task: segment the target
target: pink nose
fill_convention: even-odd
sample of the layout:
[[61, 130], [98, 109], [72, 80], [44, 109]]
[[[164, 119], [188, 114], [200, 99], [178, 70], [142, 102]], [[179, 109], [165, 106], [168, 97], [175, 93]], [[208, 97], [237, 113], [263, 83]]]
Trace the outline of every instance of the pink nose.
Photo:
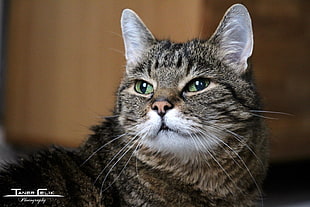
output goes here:
[[157, 112], [160, 116], [164, 116], [168, 110], [173, 108], [173, 105], [169, 102], [164, 100], [162, 101], [155, 101], [152, 105], [152, 109], [156, 111], [157, 111]]

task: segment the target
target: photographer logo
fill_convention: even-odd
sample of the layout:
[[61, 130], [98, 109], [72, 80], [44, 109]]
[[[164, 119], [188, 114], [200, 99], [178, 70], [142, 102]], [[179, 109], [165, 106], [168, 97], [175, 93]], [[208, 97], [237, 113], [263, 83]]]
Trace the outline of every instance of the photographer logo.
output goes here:
[[34, 204], [43, 204], [48, 200], [46, 199], [55, 198], [60, 198], [64, 197], [63, 195], [55, 194], [55, 192], [53, 191], [51, 191], [46, 188], [39, 188], [35, 190], [23, 190], [20, 188], [11, 188], [11, 189], [13, 192], [14, 193], [9, 195], [5, 195], [2, 197], [9, 198], [14, 198], [18, 199], [19, 202], [26, 202]]

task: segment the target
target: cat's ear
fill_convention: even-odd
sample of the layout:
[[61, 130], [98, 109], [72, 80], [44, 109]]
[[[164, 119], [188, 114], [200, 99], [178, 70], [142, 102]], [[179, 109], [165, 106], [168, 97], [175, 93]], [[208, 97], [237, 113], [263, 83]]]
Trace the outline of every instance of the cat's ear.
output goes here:
[[155, 38], [139, 17], [135, 12], [129, 9], [125, 9], [122, 13], [121, 22], [121, 26], [124, 43], [125, 49], [125, 55], [127, 62], [128, 65], [136, 65], [139, 61], [139, 60], [142, 56], [150, 47], [155, 41]]
[[253, 48], [253, 34], [251, 20], [250, 16], [247, 10], [243, 5], [239, 4], [235, 4], [227, 10], [223, 18], [216, 31], [211, 38], [211, 41], [216, 45], [218, 49], [216, 53], [217, 55], [223, 63], [234, 69], [237, 73], [242, 74], [246, 71], [248, 66], [247, 61], [250, 56], [251, 56]]

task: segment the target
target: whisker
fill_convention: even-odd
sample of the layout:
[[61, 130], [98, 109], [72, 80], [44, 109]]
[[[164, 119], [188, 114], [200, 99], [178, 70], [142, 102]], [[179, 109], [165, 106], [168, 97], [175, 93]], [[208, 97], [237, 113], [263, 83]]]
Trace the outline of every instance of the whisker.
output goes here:
[[255, 113], [251, 113], [252, 115], [258, 117], [271, 120], [279, 120], [279, 118], [270, 117], [256, 114]]
[[[128, 143], [119, 150], [108, 163], [104, 168], [99, 174], [96, 178], [94, 182], [94, 185], [103, 173], [108, 167], [117, 157], [117, 156], [125, 150], [130, 143], [131, 145], [131, 141], [132, 143], [134, 139], [131, 139]], [[110, 171], [112, 169], [111, 167]]]
[[[106, 175], [105, 176], [102, 182], [100, 190], [100, 195], [102, 195], [103, 191], [102, 192], [103, 186], [106, 180], [112, 171], [113, 169], [118, 163], [132, 148], [138, 141], [138, 139], [129, 147], [128, 148], [117, 160], [110, 168]], [[119, 174], [114, 180], [105, 190], [110, 187], [112, 186], [112, 185], [117, 179], [120, 175], [124, 169], [124, 167]], [[132, 154], [126, 163], [125, 166], [127, 166], [127, 165], [133, 154]], [[107, 166], [109, 166], [108, 164]]]
[[[108, 142], [101, 146], [92, 153], [80, 166], [81, 167], [88, 161], [99, 151], [108, 145], [117, 140], [126, 135], [128, 135], [128, 133], [124, 133], [124, 134], [117, 136], [119, 137], [114, 138]], [[110, 119], [108, 118], [118, 117], [118, 115], [114, 115], [116, 116], [106, 116], [103, 118]], [[129, 128], [129, 130], [131, 130], [135, 128], [136, 127], [133, 127]]]
[[110, 31], [108, 32], [118, 37], [122, 38], [122, 35], [117, 32]]
[[265, 167], [262, 161], [257, 155], [251, 147], [245, 142], [243, 142], [241, 141], [243, 137], [229, 130], [225, 129], [224, 130], [233, 135], [233, 137], [241, 143], [243, 143], [247, 148], [255, 157], [257, 161], [259, 161], [260, 164], [264, 169]]
[[[242, 158], [236, 151], [232, 149], [229, 145], [219, 138], [215, 136], [210, 137], [213, 138], [214, 138], [222, 143], [230, 149], [238, 158], [242, 163], [243, 165], [246, 169], [251, 178], [255, 185], [259, 193], [259, 195], [262, 201], [263, 201], [263, 196], [261, 191], [256, 180], [248, 167]], [[242, 168], [236, 161], [233, 157], [232, 158], [237, 165], [241, 168]], [[263, 204], [262, 205], [263, 207]]]
[[268, 116], [261, 115], [259, 114], [255, 114], [258, 113], [262, 113], [273, 114], [280, 115], [293, 116], [292, 114], [281, 112], [276, 111], [260, 110], [248, 110], [253, 113], [250, 113], [254, 116], [266, 119], [273, 120], [278, 120], [279, 118], [272, 117]]
[[[135, 161], [136, 161], [135, 165], [137, 177], [139, 177], [138, 163], [138, 158], [136, 157]], [[141, 145], [142, 145], [142, 144], [141, 143]]]
[[196, 140], [198, 140], [205, 149], [208, 154], [217, 164], [225, 174], [228, 178], [236, 187], [238, 189], [241, 191], [239, 187], [237, 185], [233, 180], [229, 174], [214, 156], [208, 148], [207, 147], [206, 148], [204, 144], [199, 137], [195, 136]]
[[[203, 155], [203, 152], [200, 150], [196, 141], [192, 134], [188, 134], [189, 136], [192, 140], [194, 144], [196, 151], [200, 157], [201, 156]], [[207, 162], [206, 162], [209, 168], [211, 167], [209, 163]]]
[[[105, 188], [105, 189], [101, 191], [103, 193], [104, 192], [113, 185], [120, 176], [127, 166], [134, 154], [137, 150], [142, 144], [143, 143], [139, 143], [133, 151], [131, 155], [127, 161], [126, 162], [120, 173], [118, 175], [109, 186]], [[101, 190], [105, 181], [105, 178], [102, 184], [101, 188]], [[127, 150], [125, 153], [127, 154]], [[136, 143], [137, 142], [133, 143], [136, 144]], [[138, 141], [137, 139], [136, 141]], [[131, 150], [131, 147], [130, 148]]]
[[[102, 182], [100, 190], [100, 194], [102, 194], [103, 191], [102, 190], [103, 186], [113, 169], [119, 162], [132, 148], [139, 140], [140, 139], [136, 139], [141, 133], [139, 132], [131, 138], [130, 141], [119, 150], [107, 164], [104, 168], [99, 174], [95, 180], [94, 184], [95, 184], [103, 173], [111, 164], [117, 157], [117, 156], [121, 154], [121, 155], [116, 161], [110, 168], [108, 172], [106, 174]], [[134, 153], [139, 146], [138, 144], [137, 146], [128, 160], [118, 176], [115, 179], [104, 191], [110, 187], [117, 179], [123, 171], [129, 162]], [[127, 130], [129, 130], [129, 131], [137, 128], [134, 126]], [[129, 148], [126, 150], [124, 149]]]
[[[230, 149], [232, 150], [232, 151], [238, 158], [241, 162], [242, 164], [246, 169], [258, 191], [260, 197], [262, 202], [262, 206], [264, 205], [263, 202], [263, 197], [262, 192], [258, 184], [250, 170], [244, 161], [237, 152], [230, 147], [229, 145], [219, 138], [215, 136], [211, 136], [210, 138], [214, 138], [225, 145], [226, 146]], [[241, 141], [241, 136], [229, 130], [225, 129], [223, 129], [221, 130], [214, 126], [208, 126], [220, 132], [224, 132], [222, 131], [224, 130], [233, 135], [236, 139], [237, 140], [241, 143], [245, 145], [251, 153], [255, 156], [256, 160], [258, 160], [262, 166], [264, 168], [265, 168], [261, 160], [256, 154], [246, 143]], [[235, 163], [236, 163], [235, 159], [233, 159]], [[237, 166], [241, 167], [240, 165]]]
[[120, 50], [113, 48], [107, 48], [110, 50], [114, 52], [116, 52], [120, 54], [124, 55], [124, 52]]
[[261, 160], [254, 151], [247, 143], [243, 141], [244, 139], [243, 137], [237, 134], [236, 133], [224, 128], [222, 129], [215, 126], [210, 126], [209, 124], [209, 127], [214, 128], [212, 129], [216, 130], [221, 133], [222, 132], [227, 133], [233, 135], [234, 138], [242, 144], [254, 155], [256, 159], [260, 164], [264, 169], [265, 167], [262, 161]]
[[105, 144], [101, 146], [90, 155], [80, 166], [81, 167], [87, 162], [99, 151], [108, 145], [124, 136], [128, 134], [126, 133], [123, 134], [118, 136], [119, 137], [114, 138]]
[[259, 113], [264, 113], [277, 114], [291, 116], [293, 116], [293, 114], [291, 114], [283, 112], [274, 111], [262, 110], [249, 110], [250, 112]]
[[[208, 137], [212, 139], [216, 139], [215, 140], [220, 142], [228, 148], [238, 156], [234, 149], [233, 149], [225, 142], [221, 139], [216, 136], [217, 135], [212, 134], [211, 133]], [[237, 164], [239, 168], [242, 168], [239, 163], [235, 160], [235, 158], [231, 155], [230, 154], [222, 145], [218, 145], [231, 157], [235, 164]], [[200, 130], [201, 135], [204, 135], [204, 133]]]

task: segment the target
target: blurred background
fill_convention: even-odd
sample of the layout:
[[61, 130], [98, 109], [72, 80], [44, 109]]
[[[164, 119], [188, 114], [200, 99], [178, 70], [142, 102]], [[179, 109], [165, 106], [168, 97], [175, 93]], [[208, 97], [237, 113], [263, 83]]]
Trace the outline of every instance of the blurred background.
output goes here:
[[310, 196], [309, 162], [310, 158], [310, 71], [309, 63], [310, 52], [310, 0], [246, 0], [242, 1], [194, 0], [147, 1], [139, 0], [94, 0], [90, 1], [82, 0], [29, 0], [25, 1], [11, 0], [0, 0], [1, 51], [0, 66], [0, 124], [6, 135], [1, 138], [12, 145], [25, 146], [40, 144], [56, 144], [66, 146], [77, 146], [87, 138], [90, 126], [99, 122], [102, 116], [110, 115], [114, 105], [115, 93], [125, 67], [124, 51], [119, 22], [121, 13], [124, 8], [130, 8], [136, 11], [157, 38], [168, 38], [179, 43], [197, 37], [206, 39], [213, 33], [226, 10], [234, 3], [244, 3], [251, 14], [254, 32], [254, 51], [252, 59], [257, 82], [266, 110], [287, 113], [291, 115], [266, 113], [271, 136], [271, 166], [266, 183], [266, 206], [309, 206]]

